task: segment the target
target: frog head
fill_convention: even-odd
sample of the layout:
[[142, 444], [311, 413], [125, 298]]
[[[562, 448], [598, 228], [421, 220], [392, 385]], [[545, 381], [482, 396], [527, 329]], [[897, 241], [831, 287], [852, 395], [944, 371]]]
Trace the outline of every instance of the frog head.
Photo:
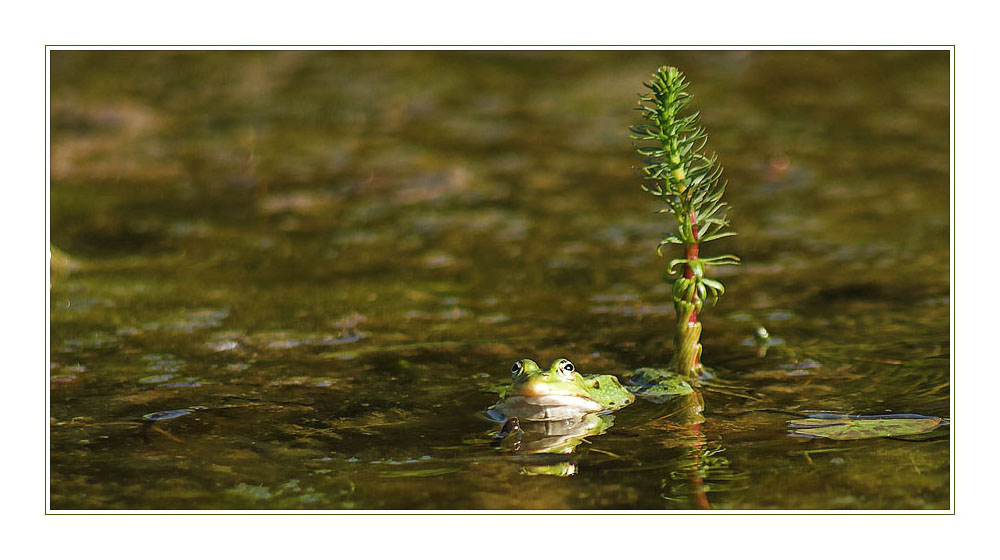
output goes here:
[[634, 396], [625, 389], [613, 375], [582, 376], [568, 359], [561, 358], [554, 361], [548, 370], [542, 370], [534, 360], [520, 359], [511, 366], [512, 384], [503, 394], [501, 400], [493, 409], [506, 417], [517, 417], [522, 420], [545, 421], [577, 418], [587, 414], [607, 412], [619, 409], [633, 402]]

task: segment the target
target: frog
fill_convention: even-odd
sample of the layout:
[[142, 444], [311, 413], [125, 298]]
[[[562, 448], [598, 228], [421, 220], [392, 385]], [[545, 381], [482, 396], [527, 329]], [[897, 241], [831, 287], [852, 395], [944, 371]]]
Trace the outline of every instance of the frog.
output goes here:
[[582, 375], [568, 359], [560, 358], [554, 361], [548, 370], [542, 370], [535, 361], [526, 358], [515, 361], [511, 367], [512, 384], [501, 392], [500, 401], [487, 411], [488, 415], [499, 421], [514, 417], [524, 421], [552, 421], [579, 418], [589, 414], [606, 414], [620, 409], [632, 403], [635, 398], [613, 375]]

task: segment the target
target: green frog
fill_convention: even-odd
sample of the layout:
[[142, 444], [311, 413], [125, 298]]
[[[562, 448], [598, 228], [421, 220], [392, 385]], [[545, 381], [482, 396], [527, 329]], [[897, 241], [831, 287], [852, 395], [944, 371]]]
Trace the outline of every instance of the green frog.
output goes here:
[[501, 392], [500, 401], [488, 410], [489, 415], [499, 421], [514, 417], [524, 421], [551, 421], [578, 418], [588, 414], [599, 414], [617, 410], [632, 403], [635, 397], [612, 375], [581, 375], [569, 360], [561, 358], [552, 363], [549, 369], [543, 371], [534, 360], [520, 359], [511, 366], [512, 385]]

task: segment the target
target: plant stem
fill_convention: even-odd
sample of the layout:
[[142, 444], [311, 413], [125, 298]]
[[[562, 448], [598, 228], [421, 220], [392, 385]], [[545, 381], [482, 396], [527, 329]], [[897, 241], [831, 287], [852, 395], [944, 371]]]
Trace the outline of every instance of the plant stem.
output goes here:
[[[697, 260], [699, 255], [698, 230], [695, 214], [691, 212], [690, 217], [693, 243], [689, 243], [685, 245], [685, 258], [689, 261]], [[694, 271], [689, 264], [684, 266], [684, 277], [688, 279], [694, 279], [695, 275]], [[698, 319], [697, 315], [697, 311], [692, 311], [688, 323], [696, 323]], [[693, 302], [697, 296], [697, 292], [692, 293], [691, 301]]]
[[[675, 311], [677, 319], [677, 327], [675, 332], [674, 343], [675, 348], [672, 367], [674, 371], [695, 382], [702, 376], [704, 369], [700, 360], [702, 349], [700, 338], [702, 327], [698, 317], [698, 292], [694, 290], [689, 301], [675, 300]], [[699, 252], [698, 229], [694, 213], [690, 214], [692, 237], [695, 242], [685, 244], [685, 258], [690, 261], [698, 259]], [[690, 265], [685, 265], [683, 274], [685, 278], [694, 280], [695, 276], [694, 271]]]
[[707, 258], [699, 254], [701, 244], [736, 234], [724, 230], [729, 224], [727, 203], [723, 201], [725, 182], [721, 180], [722, 170], [715, 154], [704, 151], [708, 135], [698, 122], [698, 113], [681, 114], [691, 98], [685, 77], [678, 69], [664, 66], [657, 70], [646, 86], [650, 92], [640, 96], [637, 109], [643, 114], [644, 123], [630, 127], [639, 165], [637, 169], [643, 177], [642, 189], [662, 201], [666, 207], [661, 213], [673, 214], [677, 221], [677, 232], [667, 232], [656, 250], [662, 255], [663, 246], [671, 244], [683, 245], [684, 257], [671, 260], [667, 268], [668, 276], [674, 274], [675, 265], [682, 264], [680, 278], [670, 279], [677, 321], [671, 370], [694, 384], [706, 373], [701, 361], [700, 335], [702, 328], [699, 318], [705, 301], [710, 293], [715, 303], [725, 290], [722, 282], [705, 276], [709, 265], [738, 264], [740, 259], [733, 254]]

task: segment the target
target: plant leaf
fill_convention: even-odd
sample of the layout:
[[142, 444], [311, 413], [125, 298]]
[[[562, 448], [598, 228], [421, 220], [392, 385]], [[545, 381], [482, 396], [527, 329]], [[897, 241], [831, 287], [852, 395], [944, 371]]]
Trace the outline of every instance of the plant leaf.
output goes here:
[[667, 269], [671, 274], [675, 272], [673, 270], [676, 265], [681, 264], [687, 264], [689, 259], [680, 258], [676, 258], [671, 261], [668, 265]]
[[850, 440], [911, 435], [929, 432], [941, 426], [944, 421], [940, 418], [910, 414], [859, 416], [831, 414], [815, 414], [805, 418], [788, 421], [789, 435], [796, 437], [823, 438], [838, 440]]
[[722, 238], [735, 236], [738, 235], [736, 232], [722, 232], [724, 233], [719, 233], [700, 238], [699, 241], [703, 243], [715, 240]]

